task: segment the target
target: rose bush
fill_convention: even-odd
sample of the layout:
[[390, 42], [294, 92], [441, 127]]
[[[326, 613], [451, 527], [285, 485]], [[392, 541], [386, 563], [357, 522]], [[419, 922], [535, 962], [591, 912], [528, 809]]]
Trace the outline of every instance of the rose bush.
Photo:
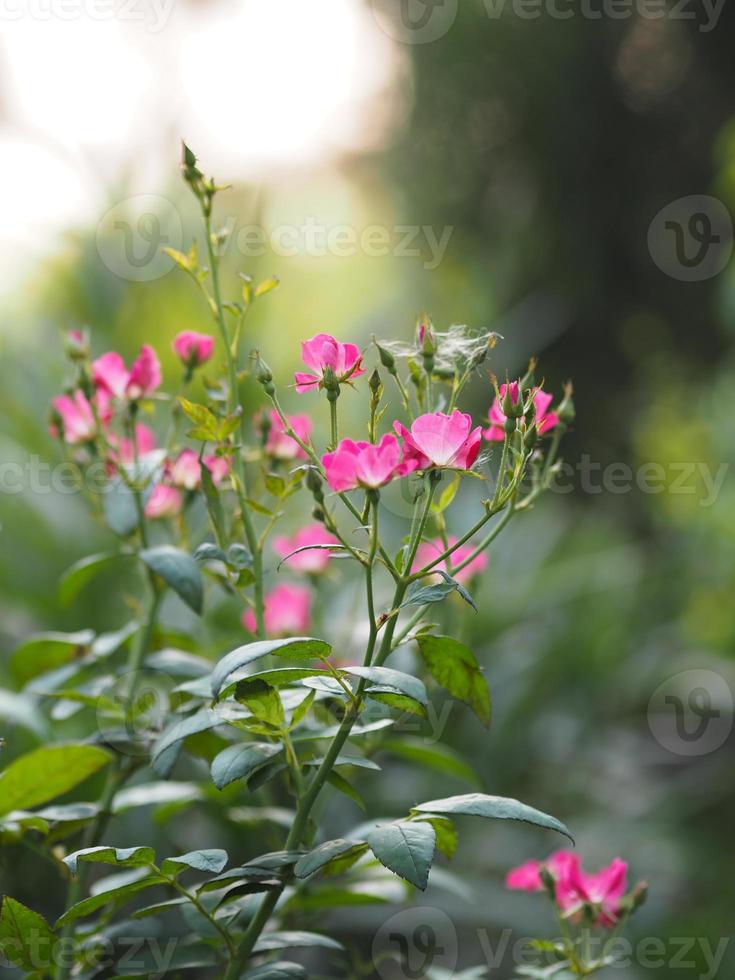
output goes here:
[[[482, 669], [470, 648], [436, 628], [443, 602], [459, 603], [470, 616], [476, 601], [468, 590], [487, 567], [486, 551], [507, 523], [536, 504], [556, 472], [560, 439], [575, 415], [569, 385], [556, 405], [535, 381], [533, 364], [525, 376], [498, 386], [486, 366], [497, 336], [454, 327], [441, 334], [423, 317], [411, 345], [377, 339], [366, 351], [321, 332], [302, 344], [302, 358], [311, 373], [297, 372], [294, 386], [308, 412], [285, 414], [279, 383], [260, 351], [242, 357], [246, 315], [278, 284], [242, 278], [238, 298], [225, 299], [220, 280], [221, 234], [212, 227], [213, 202], [218, 190], [185, 147], [182, 175], [201, 205], [207, 253], [167, 251], [196, 285], [213, 316], [217, 338], [184, 329], [173, 342], [180, 376], [164, 379], [154, 345], [145, 344], [129, 369], [117, 351], [92, 356], [93, 340], [77, 330], [67, 338], [70, 384], [52, 403], [51, 431], [80, 469], [102, 464], [107, 483], [91, 504], [118, 544], [71, 567], [61, 586], [67, 602], [94, 577], [126, 561], [139, 568], [141, 589], [131, 621], [106, 633], [41, 634], [18, 648], [12, 662], [19, 685], [52, 704], [51, 716], [84, 718], [87, 738], [42, 747], [15, 760], [0, 777], [2, 833], [40, 836], [59, 872], [68, 878], [68, 902], [53, 925], [10, 897], [0, 911], [0, 940], [7, 958], [34, 977], [100, 976], [99, 951], [133, 918], [183, 916], [187, 928], [176, 967], [231, 980], [308, 975], [289, 955], [296, 946], [340, 948], [333, 938], [298, 927], [304, 909], [353, 904], [363, 877], [374, 881], [376, 866], [419, 889], [426, 887], [436, 850], [450, 858], [458, 843], [453, 821], [460, 816], [522, 821], [569, 837], [565, 824], [527, 803], [477, 792], [421, 802], [394, 820], [363, 824], [339, 839], [325, 838], [318, 820], [320, 798], [328, 787], [362, 803], [351, 773], [378, 778], [371, 756], [405, 715], [426, 716], [428, 679], [490, 723], [490, 692]], [[228, 855], [213, 838], [194, 851], [157, 856], [145, 841], [115, 847], [113, 821], [122, 807], [205, 798], [213, 804], [240, 786], [259, 798], [259, 820], [281, 833], [278, 849], [259, 850], [260, 836], [243, 834], [237, 854]], [[550, 892], [561, 915], [580, 925], [609, 925], [622, 916], [625, 869], [586, 876], [573, 855], [515, 871], [510, 886]], [[175, 642], [162, 620], [162, 607], [174, 601], [198, 618], [222, 607], [236, 608], [242, 640], [213, 663]], [[350, 650], [336, 644], [336, 622], [323, 612], [328, 591], [359, 580], [362, 600]], [[401, 541], [381, 532], [381, 491], [402, 480], [413, 505], [410, 527]], [[482, 480], [486, 490], [480, 519], [449, 534], [447, 520], [462, 480]], [[489, 430], [457, 407], [470, 379], [486, 376]], [[156, 668], [175, 676], [163, 712], [152, 713], [146, 672]], [[346, 388], [365, 404], [364, 426], [342, 435], [339, 405]], [[51, 803], [98, 772], [106, 775], [101, 796], [91, 803]], [[258, 390], [264, 408], [250, 419], [241, 406], [242, 386]], [[579, 976], [576, 940], [555, 952]], [[318, 445], [315, 422], [322, 412], [329, 422], [330, 444]], [[111, 873], [89, 884], [94, 865], [106, 866]], [[391, 379], [401, 418], [383, 386]], [[483, 456], [483, 434], [500, 452]], [[405, 668], [407, 649], [413, 651], [414, 672]]]

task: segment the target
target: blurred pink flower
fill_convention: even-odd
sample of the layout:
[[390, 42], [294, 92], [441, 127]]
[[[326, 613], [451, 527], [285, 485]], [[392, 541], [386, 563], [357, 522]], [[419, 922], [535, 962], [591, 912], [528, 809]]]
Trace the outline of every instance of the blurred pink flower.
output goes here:
[[[198, 489], [201, 484], [201, 472], [198, 454], [193, 449], [186, 448], [180, 452], [176, 459], [168, 463], [166, 467], [166, 481], [176, 487], [191, 491]], [[217, 485], [229, 474], [229, 461], [224, 457], [209, 455], [203, 457], [203, 462], [212, 475], [213, 482]]]
[[136, 453], [139, 457], [156, 449], [156, 437], [152, 430], [143, 423], [137, 423], [135, 429], [135, 447], [132, 439], [124, 438], [117, 440], [112, 433], [108, 434], [108, 440], [112, 446], [116, 446], [118, 460], [126, 465], [133, 464]]
[[172, 343], [173, 350], [185, 366], [189, 368], [194, 368], [208, 361], [212, 355], [215, 342], [214, 338], [208, 335], [189, 330], [185, 330], [177, 334]]
[[[540, 388], [536, 388], [532, 396], [535, 408], [535, 421], [538, 433], [541, 435], [549, 431], [557, 425], [559, 421], [558, 414], [547, 411], [553, 399], [553, 395], [546, 393]], [[483, 436], [490, 441], [503, 441], [505, 437], [504, 425], [507, 417], [502, 410], [502, 403], [509, 386], [504, 384], [499, 387], [499, 396], [495, 400], [489, 412], [490, 426], [483, 431]], [[517, 404], [520, 395], [518, 382], [511, 382], [510, 387], [510, 395], [513, 405]]]
[[377, 446], [367, 442], [355, 442], [349, 439], [342, 440], [335, 451], [325, 454], [322, 459], [329, 485], [336, 493], [361, 487], [376, 489], [384, 485], [394, 478], [410, 471], [401, 460], [401, 449], [395, 435], [385, 434]]
[[440, 412], [425, 414], [419, 417], [412, 423], [410, 431], [399, 422], [394, 422], [394, 428], [404, 441], [404, 458], [407, 463], [413, 463], [415, 469], [427, 469], [431, 467], [461, 469], [469, 469], [475, 461], [479, 452], [481, 437], [481, 430], [479, 426], [473, 429], [471, 417], [455, 409], [450, 416]]
[[[307, 455], [293, 438], [286, 434], [284, 425], [279, 415], [274, 409], [269, 412], [270, 426], [264, 452], [273, 458], [282, 460], [307, 459]], [[308, 443], [311, 436], [313, 423], [309, 415], [303, 414], [287, 416], [288, 422], [295, 433], [304, 443]]]
[[593, 874], [588, 874], [582, 869], [579, 855], [570, 851], [557, 851], [544, 862], [529, 861], [509, 872], [506, 878], [506, 886], [511, 889], [538, 892], [544, 888], [540, 872], [544, 866], [555, 880], [555, 903], [566, 916], [574, 916], [585, 905], [595, 906], [597, 912], [596, 924], [608, 927], [615, 926], [620, 909], [620, 902], [627, 888], [627, 863], [619, 858], [614, 859], [610, 865]]
[[174, 517], [180, 513], [183, 503], [181, 492], [177, 489], [163, 484], [155, 484], [146, 502], [144, 512], [146, 518], [153, 519]]
[[64, 441], [70, 444], [76, 444], [92, 440], [96, 433], [96, 423], [92, 406], [82, 391], [78, 389], [70, 395], [62, 395], [52, 399], [52, 404], [62, 423]]
[[117, 399], [137, 400], [150, 394], [160, 386], [162, 378], [160, 365], [157, 355], [150, 345], [144, 344], [129, 372], [120, 354], [116, 352], [109, 352], [100, 356], [92, 364], [92, 374], [95, 385]]
[[[458, 565], [472, 554], [474, 547], [470, 542], [461, 546], [442, 564], [438, 567], [450, 574], [461, 584], [468, 582], [476, 575], [484, 571], [487, 566], [487, 557], [486, 553], [481, 553], [459, 572], [454, 573], [450, 572], [450, 562], [454, 565]], [[447, 549], [441, 539], [429, 542], [423, 542], [419, 545], [411, 571], [416, 572], [434, 560]], [[448, 536], [448, 543], [450, 547], [456, 544], [457, 538], [453, 536]]]
[[325, 334], [318, 334], [308, 341], [302, 342], [301, 349], [303, 362], [316, 373], [295, 372], [296, 390], [301, 393], [311, 390], [315, 386], [322, 387], [324, 370], [330, 368], [337, 381], [341, 382], [359, 376], [365, 372], [361, 364], [361, 353], [356, 345], [349, 343], [340, 343], [332, 336]]
[[[316, 545], [337, 545], [338, 541], [333, 535], [326, 531], [322, 524], [315, 522], [297, 531], [292, 537], [282, 536], [276, 537], [273, 542], [274, 551], [283, 559], [299, 548]], [[307, 573], [318, 573], [323, 571], [328, 565], [331, 553], [327, 548], [312, 548], [299, 552], [288, 559], [289, 566], [295, 570]]]
[[[298, 635], [308, 631], [310, 620], [311, 593], [308, 588], [294, 584], [283, 583], [275, 587], [265, 598], [264, 609], [265, 628], [267, 636], [274, 638], [290, 635]], [[256, 619], [252, 609], [248, 609], [243, 613], [242, 620], [243, 626], [251, 633], [256, 633]]]

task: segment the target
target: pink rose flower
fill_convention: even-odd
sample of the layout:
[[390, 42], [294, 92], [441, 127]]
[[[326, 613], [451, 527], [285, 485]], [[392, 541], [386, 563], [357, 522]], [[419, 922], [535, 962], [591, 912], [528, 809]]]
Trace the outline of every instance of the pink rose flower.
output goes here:
[[470, 469], [478, 456], [481, 439], [481, 427], [472, 428], [472, 421], [469, 415], [454, 410], [450, 416], [440, 412], [425, 414], [419, 417], [412, 423], [410, 431], [399, 422], [394, 422], [394, 428], [404, 441], [404, 459], [416, 469], [427, 469], [432, 467], [456, 469]]
[[557, 851], [544, 862], [529, 861], [509, 872], [506, 878], [506, 886], [511, 889], [538, 892], [542, 891], [541, 868], [545, 867], [555, 880], [555, 902], [566, 917], [576, 916], [585, 904], [597, 908], [596, 924], [606, 927], [614, 927], [619, 913], [621, 900], [627, 888], [627, 863], [618, 858], [614, 859], [610, 865], [593, 874], [588, 874], [582, 869], [580, 859], [576, 853], [568, 851]]
[[[286, 434], [284, 425], [279, 415], [274, 409], [269, 412], [270, 426], [264, 451], [271, 457], [281, 460], [308, 459], [307, 455], [293, 438]], [[310, 440], [313, 424], [311, 418], [305, 414], [287, 416], [289, 424], [298, 437], [306, 444]]]
[[161, 484], [155, 484], [146, 502], [144, 510], [145, 517], [149, 519], [155, 519], [175, 517], [181, 512], [183, 502], [181, 493], [178, 489]]
[[310, 390], [316, 386], [323, 387], [323, 375], [325, 369], [330, 368], [337, 381], [342, 382], [365, 373], [361, 363], [361, 353], [356, 345], [349, 343], [340, 343], [332, 336], [325, 334], [318, 334], [311, 339], [301, 343], [302, 359], [307, 366], [313, 370], [315, 374], [300, 372], [295, 372], [296, 390], [300, 393]]
[[[470, 556], [474, 550], [474, 546], [470, 542], [459, 547], [440, 567], [461, 584], [468, 582], [476, 575], [484, 571], [487, 566], [487, 556], [484, 552], [476, 556], [468, 565], [458, 572], [452, 573], [450, 563], [456, 566]], [[415, 573], [435, 559], [447, 549], [441, 539], [429, 542], [423, 542], [419, 545], [411, 571]], [[457, 538], [450, 535], [447, 540], [450, 547], [456, 544]]]
[[298, 571], [308, 573], [320, 573], [327, 567], [331, 554], [330, 550], [323, 548], [311, 548], [293, 555], [297, 549], [315, 545], [338, 545], [337, 539], [324, 528], [322, 524], [315, 522], [304, 527], [291, 537], [283, 536], [276, 537], [273, 542], [274, 551], [284, 560], [289, 554], [288, 562], [291, 568]]
[[[490, 410], [489, 415], [490, 426], [483, 431], [483, 436], [490, 441], [503, 441], [505, 437], [504, 425], [507, 417], [502, 410], [502, 402], [510, 388], [510, 397], [513, 404], [517, 404], [520, 397], [519, 382], [513, 382], [509, 385], [504, 384], [499, 387], [499, 396], [495, 400]], [[531, 396], [535, 407], [535, 421], [538, 433], [542, 435], [554, 428], [558, 424], [559, 420], [557, 413], [547, 411], [554, 397], [550, 394], [546, 393], [540, 388], [536, 388]]]
[[70, 395], [62, 395], [53, 399], [52, 404], [61, 420], [63, 429], [63, 438], [66, 443], [73, 445], [92, 440], [96, 433], [96, 423], [92, 406], [82, 391], [78, 389]]
[[109, 352], [96, 359], [92, 364], [92, 374], [95, 385], [117, 399], [137, 400], [150, 394], [160, 386], [162, 378], [159, 360], [153, 348], [144, 343], [129, 372], [120, 354], [116, 352]]
[[117, 447], [117, 454], [119, 461], [126, 465], [133, 464], [137, 452], [138, 458], [156, 449], [156, 437], [152, 430], [143, 423], [137, 423], [135, 429], [135, 447], [132, 439], [124, 438], [117, 440], [112, 433], [108, 435], [108, 440], [112, 445]]
[[367, 442], [355, 442], [349, 439], [342, 440], [335, 451], [326, 454], [321, 458], [326, 472], [327, 482], [334, 491], [340, 492], [359, 488], [376, 489], [390, 482], [394, 477], [403, 475], [414, 467], [406, 467], [401, 458], [401, 449], [395, 435], [385, 434], [377, 446]]
[[189, 330], [185, 330], [177, 334], [172, 343], [173, 350], [186, 367], [192, 369], [201, 365], [208, 361], [212, 355], [215, 342], [214, 338], [208, 335]]
[[[308, 588], [294, 584], [283, 583], [277, 586], [265, 597], [264, 608], [265, 629], [268, 637], [277, 638], [289, 635], [299, 635], [308, 632], [310, 621], [311, 594]], [[252, 609], [247, 609], [242, 616], [243, 627], [252, 633], [256, 633], [256, 619]]]
[[[166, 465], [166, 481], [176, 487], [190, 491], [197, 490], [201, 484], [201, 472], [198, 454], [193, 450], [188, 448], [181, 451], [177, 458]], [[229, 462], [226, 458], [209, 455], [203, 457], [203, 462], [212, 475], [213, 482], [217, 485], [229, 474]]]

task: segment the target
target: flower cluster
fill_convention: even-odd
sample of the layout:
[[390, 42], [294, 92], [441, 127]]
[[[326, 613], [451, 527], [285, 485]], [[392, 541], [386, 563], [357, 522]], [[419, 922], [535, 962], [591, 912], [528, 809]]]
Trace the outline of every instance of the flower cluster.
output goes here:
[[533, 892], [548, 891], [562, 917], [573, 922], [613, 929], [638, 904], [643, 886], [639, 886], [628, 894], [628, 863], [617, 857], [608, 865], [593, 873], [588, 873], [583, 869], [579, 855], [571, 851], [562, 850], [554, 853], [544, 862], [532, 860], [510, 871], [506, 879], [506, 884], [509, 889]]

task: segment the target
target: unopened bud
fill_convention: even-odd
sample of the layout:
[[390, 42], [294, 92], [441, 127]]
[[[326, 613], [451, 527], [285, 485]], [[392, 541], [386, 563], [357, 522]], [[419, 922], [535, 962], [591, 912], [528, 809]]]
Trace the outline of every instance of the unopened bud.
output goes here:
[[523, 438], [523, 449], [524, 453], [529, 453], [534, 449], [538, 439], [538, 432], [535, 424], [531, 424], [528, 428]]
[[315, 500], [320, 502], [324, 500], [323, 485], [322, 479], [316, 469], [312, 467], [308, 468], [306, 478], [306, 486], [312, 494]]
[[421, 352], [424, 356], [433, 355], [436, 351], [436, 345], [433, 330], [433, 325], [427, 314], [422, 314], [417, 323], [417, 345]]
[[508, 418], [517, 419], [523, 415], [523, 406], [520, 387], [518, 380], [505, 384], [505, 389], [501, 403], [501, 408], [504, 415]]
[[631, 913], [634, 912], [646, 902], [648, 894], [648, 883], [644, 881], [637, 884], [630, 895], [631, 909]]
[[395, 357], [384, 347], [382, 347], [373, 337], [373, 342], [378, 352], [381, 363], [391, 374], [395, 374], [396, 370]]
[[545, 865], [541, 865], [539, 872], [540, 879], [545, 889], [553, 900], [555, 897], [555, 880], [553, 875]]
[[374, 396], [379, 398], [382, 393], [383, 385], [378, 369], [376, 367], [370, 376], [369, 381], [369, 386]]
[[571, 424], [574, 420], [576, 416], [575, 408], [572, 396], [573, 392], [573, 387], [571, 381], [564, 386], [564, 396], [556, 411], [560, 421], [567, 425]]
[[75, 329], [67, 332], [65, 336], [64, 349], [67, 356], [72, 360], [85, 360], [89, 355], [89, 336], [86, 330]]
[[326, 517], [325, 512], [321, 506], [316, 504], [312, 511], [312, 516], [314, 520], [321, 523], [325, 523]]

